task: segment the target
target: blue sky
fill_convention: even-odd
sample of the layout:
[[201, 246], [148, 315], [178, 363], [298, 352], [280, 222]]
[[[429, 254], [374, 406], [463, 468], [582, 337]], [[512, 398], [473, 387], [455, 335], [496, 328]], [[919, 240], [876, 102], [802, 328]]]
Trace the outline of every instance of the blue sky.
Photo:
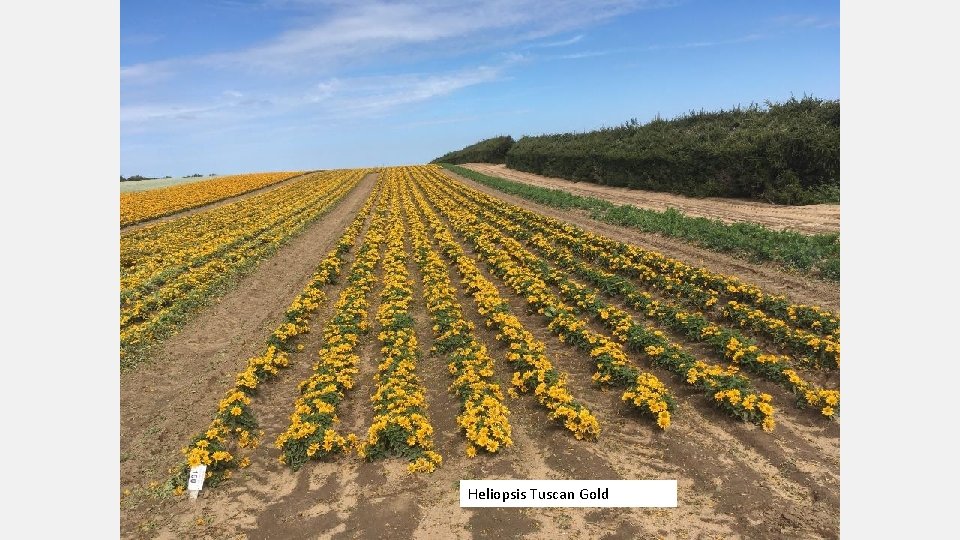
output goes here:
[[837, 100], [840, 87], [840, 7], [838, 1], [541, 1], [479, 2], [467, 1], [379, 2], [328, 0], [122, 0], [120, 6], [120, 82], [121, 174], [153, 176], [350, 167], [422, 163], [483, 138], [503, 134], [515, 136], [590, 130], [635, 118], [644, 122], [659, 114], [668, 118], [695, 109], [716, 109], [808, 95]]

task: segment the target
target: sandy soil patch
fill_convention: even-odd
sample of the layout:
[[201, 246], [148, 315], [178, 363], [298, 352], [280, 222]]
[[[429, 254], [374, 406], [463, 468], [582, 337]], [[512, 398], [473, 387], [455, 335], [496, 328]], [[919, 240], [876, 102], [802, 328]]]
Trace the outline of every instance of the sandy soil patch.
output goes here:
[[716, 198], [693, 198], [680, 195], [608, 186], [544, 176], [510, 169], [501, 164], [470, 163], [462, 166], [480, 173], [547, 188], [561, 189], [577, 195], [595, 197], [618, 204], [629, 204], [641, 208], [661, 211], [673, 207], [688, 215], [718, 219], [726, 223], [743, 222], [753, 222], [778, 230], [792, 230], [805, 233], [835, 233], [840, 231], [840, 204], [824, 204], [797, 206], [783, 206], [754, 201]]

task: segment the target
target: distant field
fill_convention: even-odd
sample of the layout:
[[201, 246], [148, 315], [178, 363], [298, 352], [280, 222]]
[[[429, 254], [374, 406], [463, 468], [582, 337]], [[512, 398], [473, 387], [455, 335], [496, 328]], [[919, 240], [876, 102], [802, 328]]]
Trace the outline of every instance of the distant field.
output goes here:
[[167, 187], [180, 184], [184, 184], [213, 179], [224, 175], [213, 175], [215, 176], [193, 177], [170, 178], [136, 181], [128, 181], [120, 183], [120, 193], [145, 191], [155, 189]]
[[185, 183], [147, 191], [120, 193], [120, 226], [129, 225], [161, 217], [252, 192], [301, 175], [295, 172], [252, 173], [211, 178], [206, 182]]
[[[274, 251], [281, 242], [295, 234], [331, 208], [364, 177], [366, 168], [328, 173], [315, 173], [275, 190], [245, 199], [227, 207], [221, 207], [121, 235], [120, 353], [122, 365], [135, 363], [140, 351], [153, 344], [157, 338], [165, 335], [225, 279]], [[294, 173], [271, 173], [281, 179]]]

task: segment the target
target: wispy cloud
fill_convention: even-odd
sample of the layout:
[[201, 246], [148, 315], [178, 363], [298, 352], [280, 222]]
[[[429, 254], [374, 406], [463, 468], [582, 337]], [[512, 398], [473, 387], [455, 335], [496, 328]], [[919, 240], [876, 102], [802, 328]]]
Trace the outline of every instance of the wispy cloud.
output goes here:
[[425, 101], [436, 97], [445, 96], [464, 88], [497, 80], [502, 72], [502, 67], [482, 67], [445, 74], [388, 76], [359, 79], [353, 80], [341, 85], [342, 89], [334, 98], [333, 109], [339, 115], [356, 115], [367, 116], [381, 114], [401, 105]]
[[772, 22], [776, 26], [798, 28], [807, 28], [822, 29], [839, 27], [840, 23], [839, 18], [827, 18], [819, 16], [801, 15], [785, 15], [774, 18]]
[[121, 66], [120, 71], [120, 78], [121, 84], [135, 84], [146, 85], [155, 84], [169, 79], [175, 74], [170, 62], [158, 61], [157, 62], [136, 64], [127, 66]]
[[551, 57], [557, 59], [570, 60], [599, 57], [624, 52], [628, 52], [638, 50], [635, 48], [620, 48], [618, 49], [597, 50], [591, 51], [583, 51], [559, 55]]
[[[423, 2], [364, 2], [292, 0], [269, 0], [237, 4], [236, 9], [292, 10], [298, 24], [263, 41], [222, 52], [184, 56], [122, 66], [120, 71], [121, 91], [121, 129], [127, 133], [181, 129], [186, 122], [192, 125], [236, 122], [295, 113], [317, 118], [383, 115], [401, 106], [442, 97], [472, 86], [497, 81], [511, 66], [529, 60], [526, 54], [498, 52], [493, 55], [498, 61], [474, 62], [474, 68], [403, 72], [411, 57], [443, 59], [465, 50], [474, 53], [510, 50], [511, 46], [534, 42], [537, 47], [555, 48], [575, 44], [584, 38], [583, 32], [562, 40], [541, 42], [631, 11], [663, 5], [649, 0], [597, 0], [588, 4], [574, 0], [462, 0], [430, 0]], [[389, 66], [385, 74], [363, 76], [355, 74], [373, 65]]]
[[569, 46], [580, 42], [585, 37], [583, 33], [577, 35], [565, 40], [531, 44], [526, 46], [526, 48], [549, 48]]
[[120, 41], [122, 45], [134, 46], [145, 45], [150, 45], [159, 42], [165, 38], [162, 34], [154, 33], [132, 33], [134, 34], [121, 35]]
[[583, 51], [543, 57], [547, 59], [574, 60], [606, 56], [615, 54], [646, 51], [705, 48], [751, 42], [770, 38], [771, 34], [759, 33], [753, 33], [746, 35], [729, 39], [700, 41], [669, 44], [656, 44], [645, 46]]
[[757, 32], [734, 38], [717, 40], [709, 40], [670, 44], [654, 44], [643, 48], [644, 50], [651, 51], [677, 49], [688, 49], [712, 47], [750, 42], [762, 40], [771, 37], [771, 34]]
[[311, 84], [304, 88], [286, 92], [251, 93], [234, 90], [225, 91], [206, 102], [175, 102], [128, 105], [121, 106], [120, 124], [130, 132], [141, 132], [149, 127], [157, 130], [174, 129], [188, 122], [193, 126], [227, 122], [241, 123], [269, 116], [296, 115], [290, 120], [310, 123], [322, 120], [381, 116], [398, 107], [448, 95], [461, 89], [498, 80], [511, 60], [496, 66], [482, 66], [443, 73], [425, 74], [409, 74], [347, 78], [332, 78]]
[[[265, 42], [228, 52], [172, 59], [123, 67], [122, 74], [125, 80], [157, 80], [151, 73], [157, 69], [165, 72], [210, 69], [282, 73], [313, 73], [326, 71], [375, 54], [431, 44], [441, 51], [459, 47], [474, 47], [483, 43], [500, 45], [540, 39], [573, 29], [585, 27], [630, 11], [659, 6], [658, 2], [635, 0], [603, 0], [587, 3], [570, 0], [551, 1], [533, 0], [480, 2], [476, 0], [396, 3], [374, 2], [322, 2], [328, 15], [308, 18], [306, 23], [288, 30]], [[582, 35], [565, 41], [541, 46], [560, 46], [577, 42]]]

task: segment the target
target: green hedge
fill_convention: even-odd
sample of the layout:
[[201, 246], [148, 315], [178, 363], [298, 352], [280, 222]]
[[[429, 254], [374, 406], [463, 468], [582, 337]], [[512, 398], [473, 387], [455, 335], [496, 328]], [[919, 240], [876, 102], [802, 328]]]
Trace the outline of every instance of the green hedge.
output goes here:
[[621, 126], [590, 132], [523, 137], [507, 151], [506, 165], [513, 169], [574, 180], [702, 197], [711, 196], [754, 199], [786, 204], [805, 204], [839, 201], [840, 102], [805, 97], [801, 99], [715, 112], [695, 112], [670, 120], [656, 119], [644, 125], [633, 120]]
[[457, 151], [450, 152], [432, 161], [431, 163], [450, 163], [454, 164], [469, 163], [497, 163], [501, 164], [505, 163], [506, 155], [508, 151], [513, 145], [515, 141], [511, 136], [499, 136], [490, 139], [486, 139]]

